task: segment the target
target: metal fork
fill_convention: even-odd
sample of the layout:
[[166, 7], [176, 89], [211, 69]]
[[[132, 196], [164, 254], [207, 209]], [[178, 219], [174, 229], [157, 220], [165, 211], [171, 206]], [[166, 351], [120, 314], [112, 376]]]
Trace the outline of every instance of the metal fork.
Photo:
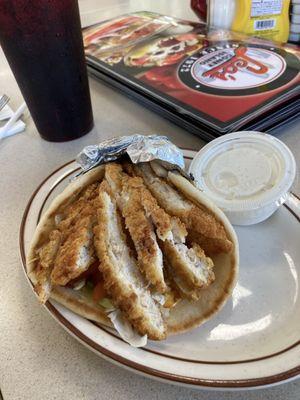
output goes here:
[[11, 99], [6, 95], [5, 94], [1, 96], [0, 99], [0, 112], [4, 107], [9, 101]]

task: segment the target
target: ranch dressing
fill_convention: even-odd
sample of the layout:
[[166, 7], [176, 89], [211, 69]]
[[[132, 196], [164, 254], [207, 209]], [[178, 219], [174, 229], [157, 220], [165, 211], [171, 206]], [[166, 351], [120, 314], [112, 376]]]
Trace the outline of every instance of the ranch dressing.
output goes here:
[[246, 225], [259, 222], [269, 217], [285, 200], [288, 192], [295, 178], [296, 168], [294, 157], [288, 148], [279, 140], [269, 135], [253, 132], [238, 132], [224, 136], [213, 141], [206, 146], [197, 154], [192, 163], [189, 171], [193, 174], [200, 189], [224, 211], [233, 224]]

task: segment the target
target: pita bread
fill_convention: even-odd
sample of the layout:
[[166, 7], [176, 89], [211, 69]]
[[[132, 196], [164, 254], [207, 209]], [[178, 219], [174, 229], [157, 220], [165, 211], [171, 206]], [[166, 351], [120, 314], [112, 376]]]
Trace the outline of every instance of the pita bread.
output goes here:
[[237, 280], [239, 265], [239, 250], [237, 236], [231, 224], [223, 212], [217, 207], [198, 189], [186, 179], [177, 173], [169, 172], [168, 179], [178, 190], [195, 203], [205, 207], [206, 210], [215, 216], [215, 218], [221, 222], [225, 229], [228, 237], [233, 242], [233, 248], [231, 252], [219, 254], [211, 257], [214, 262], [215, 281], [207, 288], [202, 290], [203, 295], [198, 301], [192, 302], [185, 300], [181, 301], [171, 310], [170, 315], [167, 321], [168, 327], [168, 335], [175, 334], [189, 330], [200, 325], [209, 319], [214, 315], [223, 307], [230, 296]]
[[[105, 169], [104, 166], [99, 166], [82, 175], [70, 183], [52, 202], [47, 210], [43, 215], [38, 224], [30, 246], [26, 261], [26, 271], [31, 281], [35, 284], [36, 282], [34, 271], [36, 264], [36, 250], [43, 245], [48, 238], [49, 234], [55, 227], [55, 223], [54, 219], [55, 215], [59, 213], [60, 208], [73, 202], [77, 199], [82, 191], [89, 185], [103, 178]], [[80, 292], [64, 287], [53, 287], [50, 297], [76, 313], [88, 319], [111, 326], [111, 324], [102, 307], [98, 306], [87, 297], [82, 296]]]
[[59, 287], [57, 286], [52, 289], [51, 298], [55, 300], [67, 308], [83, 317], [101, 324], [108, 326], [112, 326], [110, 321], [105, 312], [101, 306], [97, 306], [92, 300], [85, 296], [79, 291], [74, 290], [66, 287]]
[[[191, 329], [200, 325], [218, 312], [224, 305], [231, 294], [237, 280], [239, 261], [238, 239], [230, 223], [224, 213], [213, 204], [205, 195], [186, 179], [177, 173], [168, 172], [168, 180], [182, 193], [188, 198], [205, 209], [221, 222], [225, 229], [228, 237], [233, 242], [233, 247], [231, 253], [224, 253], [213, 256], [215, 279], [214, 283], [207, 288], [202, 290], [203, 294], [200, 299], [194, 302], [183, 300], [172, 308], [166, 322], [168, 335], [177, 334]], [[102, 180], [104, 175], [104, 166], [99, 166], [70, 183], [61, 194], [56, 197], [40, 220], [33, 238], [27, 258], [27, 273], [34, 284], [35, 282], [34, 270], [36, 266], [36, 251], [47, 239], [51, 230], [55, 227], [54, 217], [59, 211], [61, 207], [74, 201], [79, 197], [81, 191], [91, 183]], [[77, 314], [101, 324], [112, 326], [102, 307], [98, 306], [79, 292], [65, 287], [53, 287], [51, 297]]]

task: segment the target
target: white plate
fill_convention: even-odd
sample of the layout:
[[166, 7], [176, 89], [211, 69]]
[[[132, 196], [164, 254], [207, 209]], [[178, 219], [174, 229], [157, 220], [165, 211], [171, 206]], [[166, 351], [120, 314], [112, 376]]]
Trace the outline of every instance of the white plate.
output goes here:
[[[189, 333], [172, 337], [162, 342], [149, 342], [146, 348], [133, 348], [123, 341], [112, 331], [100, 327], [68, 310], [54, 301], [48, 302], [46, 306], [52, 316], [72, 335], [85, 345], [101, 356], [138, 373], [166, 381], [194, 387], [229, 388], [234, 389], [260, 387], [284, 382], [300, 376], [300, 300], [299, 287], [300, 265], [300, 200], [291, 194], [286, 204], [281, 207], [273, 216], [264, 222], [253, 226], [236, 228], [240, 246], [240, 273], [238, 283], [231, 298], [223, 309], [211, 320]], [[78, 166], [74, 162], [70, 162], [55, 171], [41, 183], [32, 196], [25, 210], [20, 230], [20, 246], [22, 261], [24, 266], [26, 254], [38, 220], [51, 201], [66, 185]], [[193, 150], [183, 150], [187, 163], [196, 154]]]

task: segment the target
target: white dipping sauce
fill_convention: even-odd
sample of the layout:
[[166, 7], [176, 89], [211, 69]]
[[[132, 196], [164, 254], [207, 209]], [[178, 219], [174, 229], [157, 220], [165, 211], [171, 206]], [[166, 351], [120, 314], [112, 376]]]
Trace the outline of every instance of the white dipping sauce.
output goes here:
[[295, 179], [296, 167], [294, 158], [291, 152], [281, 141], [270, 135], [249, 131], [228, 134], [209, 143], [198, 153], [192, 162], [189, 171], [194, 175], [198, 187], [225, 212], [232, 223], [238, 225], [249, 225], [265, 220], [285, 201], [287, 193]]

